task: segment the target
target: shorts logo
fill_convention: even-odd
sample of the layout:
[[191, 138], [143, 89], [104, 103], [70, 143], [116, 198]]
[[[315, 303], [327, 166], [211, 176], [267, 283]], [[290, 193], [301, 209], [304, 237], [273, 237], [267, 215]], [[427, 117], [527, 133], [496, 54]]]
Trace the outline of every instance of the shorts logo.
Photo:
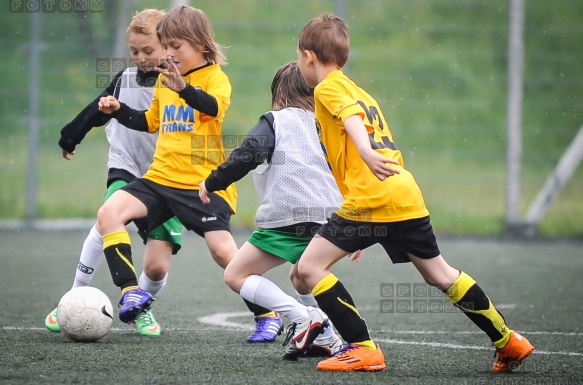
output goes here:
[[211, 217], [202, 217], [202, 222], [212, 221], [217, 220], [217, 217], [213, 216]]
[[86, 266], [80, 262], [79, 261], [77, 268], [80, 271], [86, 274], [91, 274], [94, 272], [94, 268], [93, 268]]

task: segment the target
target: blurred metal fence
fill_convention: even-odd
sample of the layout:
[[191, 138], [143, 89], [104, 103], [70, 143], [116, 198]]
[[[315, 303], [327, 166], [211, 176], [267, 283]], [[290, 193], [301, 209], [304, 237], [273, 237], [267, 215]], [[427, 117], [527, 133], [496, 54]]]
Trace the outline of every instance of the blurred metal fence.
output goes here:
[[[220, 42], [226, 45], [230, 63], [225, 69], [233, 82], [233, 102], [224, 126], [226, 134], [242, 135], [269, 106], [269, 84], [275, 68], [293, 58], [296, 34], [310, 18], [324, 11], [335, 11], [346, 18], [351, 30], [351, 56], [345, 71], [379, 100], [407, 163], [415, 173], [438, 224], [455, 227], [461, 214], [478, 219], [488, 216], [485, 227], [503, 218], [506, 227], [534, 226], [545, 216], [527, 217], [528, 210], [574, 136], [583, 119], [580, 111], [582, 54], [567, 44], [582, 32], [583, 7], [576, 2], [551, 5], [541, 0], [497, 0], [483, 4], [446, 0], [386, 1], [376, 0], [364, 3], [346, 0], [288, 1], [263, 2], [250, 0], [242, 8], [235, 0], [224, 1], [220, 7], [208, 0], [195, 4], [209, 14]], [[0, 165], [4, 189], [0, 193], [0, 218], [14, 220], [34, 227], [48, 219], [90, 217], [97, 207], [104, 188], [104, 140], [99, 131], [87, 138], [72, 166], [46, 156], [58, 156], [58, 130], [98, 93], [96, 58], [86, 51], [98, 49], [84, 41], [106, 41], [103, 25], [116, 26], [115, 2], [105, 0], [104, 13], [88, 15], [51, 15], [44, 13], [0, 14], [11, 33], [3, 33], [1, 43], [21, 45], [7, 60], [10, 66], [25, 69], [29, 75], [7, 80], [0, 107], [7, 126], [0, 129], [7, 140], [2, 148], [7, 155]], [[552, 221], [582, 212], [581, 205], [573, 197], [581, 186], [575, 166], [571, 168], [577, 180], [550, 186], [570, 188], [563, 199], [555, 192], [547, 195], [546, 204], [559, 196], [556, 210], [551, 210]], [[19, 134], [7, 127], [26, 128], [28, 150], [23, 149]], [[87, 22], [93, 30], [87, 39], [73, 34]], [[252, 222], [253, 204], [245, 204], [242, 211], [245, 223]], [[158, 1], [145, 1], [138, 4], [130, 3], [133, 9], [160, 6]], [[252, 189], [242, 184], [244, 201], [253, 203]], [[70, 171], [70, 167], [87, 167], [86, 171]], [[59, 35], [59, 27], [74, 35]], [[28, 24], [12, 22], [19, 17]]]

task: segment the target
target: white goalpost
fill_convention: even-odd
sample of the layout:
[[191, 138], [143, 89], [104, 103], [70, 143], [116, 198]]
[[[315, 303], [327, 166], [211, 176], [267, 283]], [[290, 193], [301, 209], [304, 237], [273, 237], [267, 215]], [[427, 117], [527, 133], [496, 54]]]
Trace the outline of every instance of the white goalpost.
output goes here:
[[583, 158], [583, 125], [561, 158], [552, 174], [548, 177], [539, 193], [530, 208], [523, 223], [523, 229], [524, 235], [530, 237], [534, 236], [537, 227], [554, 200], [559, 193], [573, 174]]
[[529, 237], [533, 237], [538, 226], [554, 200], [576, 169], [583, 158], [583, 125], [578, 133], [560, 160], [553, 173], [549, 176], [528, 212], [525, 219], [520, 219], [520, 197], [521, 193], [520, 182], [521, 177], [520, 168], [522, 153], [522, 131], [521, 126], [523, 91], [524, 51], [524, 0], [510, 0], [509, 23], [509, 60], [508, 64], [509, 78], [508, 95], [507, 160], [506, 229], [509, 234]]

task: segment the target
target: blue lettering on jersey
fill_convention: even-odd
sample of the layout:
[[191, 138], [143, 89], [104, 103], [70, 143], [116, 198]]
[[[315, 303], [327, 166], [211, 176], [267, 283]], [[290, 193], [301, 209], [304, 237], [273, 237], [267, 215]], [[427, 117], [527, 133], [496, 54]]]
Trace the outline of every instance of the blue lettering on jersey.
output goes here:
[[176, 105], [165, 105], [162, 120], [161, 129], [161, 133], [178, 132], [192, 132], [194, 129], [194, 111], [193, 107], [180, 105], [179, 104], [178, 109]]

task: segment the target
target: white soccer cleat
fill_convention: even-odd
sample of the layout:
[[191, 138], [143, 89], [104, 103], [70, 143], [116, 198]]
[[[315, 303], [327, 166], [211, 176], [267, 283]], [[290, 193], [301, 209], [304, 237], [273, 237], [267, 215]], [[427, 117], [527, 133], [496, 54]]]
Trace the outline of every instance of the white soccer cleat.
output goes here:
[[334, 333], [333, 332], [331, 336], [325, 337], [321, 335], [315, 340], [306, 352], [304, 356], [311, 357], [330, 357], [342, 350], [344, 345], [342, 340], [339, 336]]
[[288, 326], [287, 330], [287, 334], [283, 345], [289, 344], [286, 349], [284, 354], [283, 359], [288, 360], [294, 360], [305, 352], [312, 344], [315, 339], [323, 332], [324, 328], [328, 326], [329, 322], [328, 317], [320, 309], [312, 307], [308, 307], [309, 317], [305, 322], [298, 324], [294, 323]]

